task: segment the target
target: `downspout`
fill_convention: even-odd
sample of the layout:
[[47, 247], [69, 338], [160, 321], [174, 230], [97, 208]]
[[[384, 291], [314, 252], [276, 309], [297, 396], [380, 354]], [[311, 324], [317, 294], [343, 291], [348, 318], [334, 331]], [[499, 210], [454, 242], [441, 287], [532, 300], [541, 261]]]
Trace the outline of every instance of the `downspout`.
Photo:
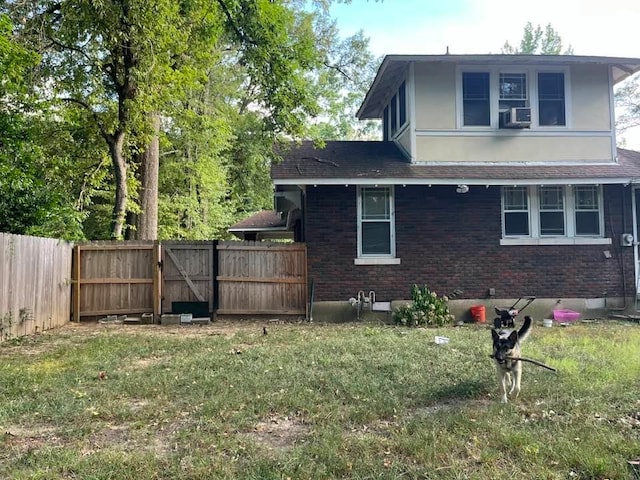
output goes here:
[[[626, 311], [627, 304], [627, 300], [626, 291], [627, 291], [625, 262], [624, 253], [624, 248], [620, 246], [621, 252], [621, 273], [622, 277], [623, 297], [623, 305], [622, 309]], [[622, 208], [622, 232], [628, 231], [626, 229], [627, 220], [626, 211], [626, 201], [625, 188], [623, 184], [621, 192]], [[615, 236], [614, 239], [615, 242]]]

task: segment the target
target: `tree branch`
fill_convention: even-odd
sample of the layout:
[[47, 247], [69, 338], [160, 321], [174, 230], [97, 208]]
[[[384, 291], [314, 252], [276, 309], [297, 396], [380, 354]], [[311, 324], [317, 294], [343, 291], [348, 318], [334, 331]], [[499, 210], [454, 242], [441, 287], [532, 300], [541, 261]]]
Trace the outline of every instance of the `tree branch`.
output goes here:
[[88, 111], [92, 116], [101, 134], [108, 142], [113, 139], [113, 135], [109, 134], [104, 127], [104, 126], [97, 113], [93, 110], [89, 104], [82, 100], [69, 97], [64, 97], [60, 100], [70, 103], [73, 103], [79, 105]]
[[353, 78], [339, 65], [333, 65], [325, 61], [323, 63], [325, 67], [336, 71], [339, 73], [349, 81], [353, 81]]
[[47, 35], [46, 38], [49, 42], [49, 44], [42, 46], [46, 49], [52, 46], [55, 46], [62, 50], [72, 51], [78, 53], [88, 60], [93, 65], [93, 60], [85, 51], [80, 48], [70, 45], [66, 45], [51, 37]]
[[259, 44], [253, 39], [247, 36], [238, 26], [235, 21], [231, 12], [226, 4], [223, 0], [217, 0], [217, 1], [224, 13], [230, 26], [235, 33], [241, 41], [257, 46]]

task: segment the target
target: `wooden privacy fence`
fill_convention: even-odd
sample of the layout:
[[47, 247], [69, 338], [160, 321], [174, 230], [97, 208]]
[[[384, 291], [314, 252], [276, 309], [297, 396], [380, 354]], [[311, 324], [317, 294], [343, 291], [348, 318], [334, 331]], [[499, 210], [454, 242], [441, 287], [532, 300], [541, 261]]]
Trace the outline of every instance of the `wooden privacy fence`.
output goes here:
[[139, 315], [143, 313], [153, 313], [156, 322], [163, 313], [173, 312], [176, 304], [183, 303], [182, 309], [206, 303], [209, 314], [247, 315], [274, 314], [307, 315], [307, 301], [306, 245], [242, 241], [166, 241], [160, 242], [121, 241], [117, 242], [94, 242], [75, 245], [73, 277], [74, 288], [73, 317], [77, 322], [83, 317], [103, 317], [109, 315]]
[[282, 314], [307, 315], [307, 286], [306, 245], [299, 243], [289, 244], [246, 241], [242, 242], [220, 242], [217, 247], [218, 255], [218, 314]]
[[72, 245], [64, 241], [52, 239], [0, 233], [0, 342], [13, 337], [28, 335], [64, 325], [69, 321], [71, 301], [71, 275]]

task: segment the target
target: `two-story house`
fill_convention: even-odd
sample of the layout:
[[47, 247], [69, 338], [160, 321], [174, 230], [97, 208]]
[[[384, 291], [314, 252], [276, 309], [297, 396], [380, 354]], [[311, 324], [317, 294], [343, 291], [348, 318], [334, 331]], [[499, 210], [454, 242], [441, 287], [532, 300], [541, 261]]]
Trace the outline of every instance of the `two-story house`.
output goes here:
[[282, 210], [301, 210], [296, 237], [307, 244], [309, 281], [313, 283], [314, 315], [317, 319], [323, 305], [343, 305], [360, 291], [375, 292], [376, 301], [408, 300], [412, 284], [425, 285], [441, 294], [460, 289], [467, 304], [499, 305], [522, 296], [536, 296], [539, 315], [548, 315], [557, 304], [583, 311], [593, 307], [631, 308], [635, 302], [638, 282], [637, 203], [636, 182], [640, 182], [640, 153], [616, 148], [613, 85], [640, 70], [640, 59], [578, 56], [497, 55], [387, 55], [357, 114], [360, 119], [383, 119], [382, 141], [328, 142], [322, 149], [309, 142], [294, 145], [272, 169], [277, 201], [284, 200]]

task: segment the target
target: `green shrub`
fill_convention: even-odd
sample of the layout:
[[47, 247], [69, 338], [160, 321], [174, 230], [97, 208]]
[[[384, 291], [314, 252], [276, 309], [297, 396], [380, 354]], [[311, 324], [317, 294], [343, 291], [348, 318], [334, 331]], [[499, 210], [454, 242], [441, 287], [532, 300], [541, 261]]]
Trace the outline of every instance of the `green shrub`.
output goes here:
[[429, 290], [427, 286], [421, 287], [413, 285], [411, 292], [412, 302], [398, 307], [393, 311], [393, 319], [397, 325], [410, 326], [442, 326], [451, 323], [454, 318], [450, 313], [448, 305], [448, 297], [445, 295], [439, 296], [434, 292]]

